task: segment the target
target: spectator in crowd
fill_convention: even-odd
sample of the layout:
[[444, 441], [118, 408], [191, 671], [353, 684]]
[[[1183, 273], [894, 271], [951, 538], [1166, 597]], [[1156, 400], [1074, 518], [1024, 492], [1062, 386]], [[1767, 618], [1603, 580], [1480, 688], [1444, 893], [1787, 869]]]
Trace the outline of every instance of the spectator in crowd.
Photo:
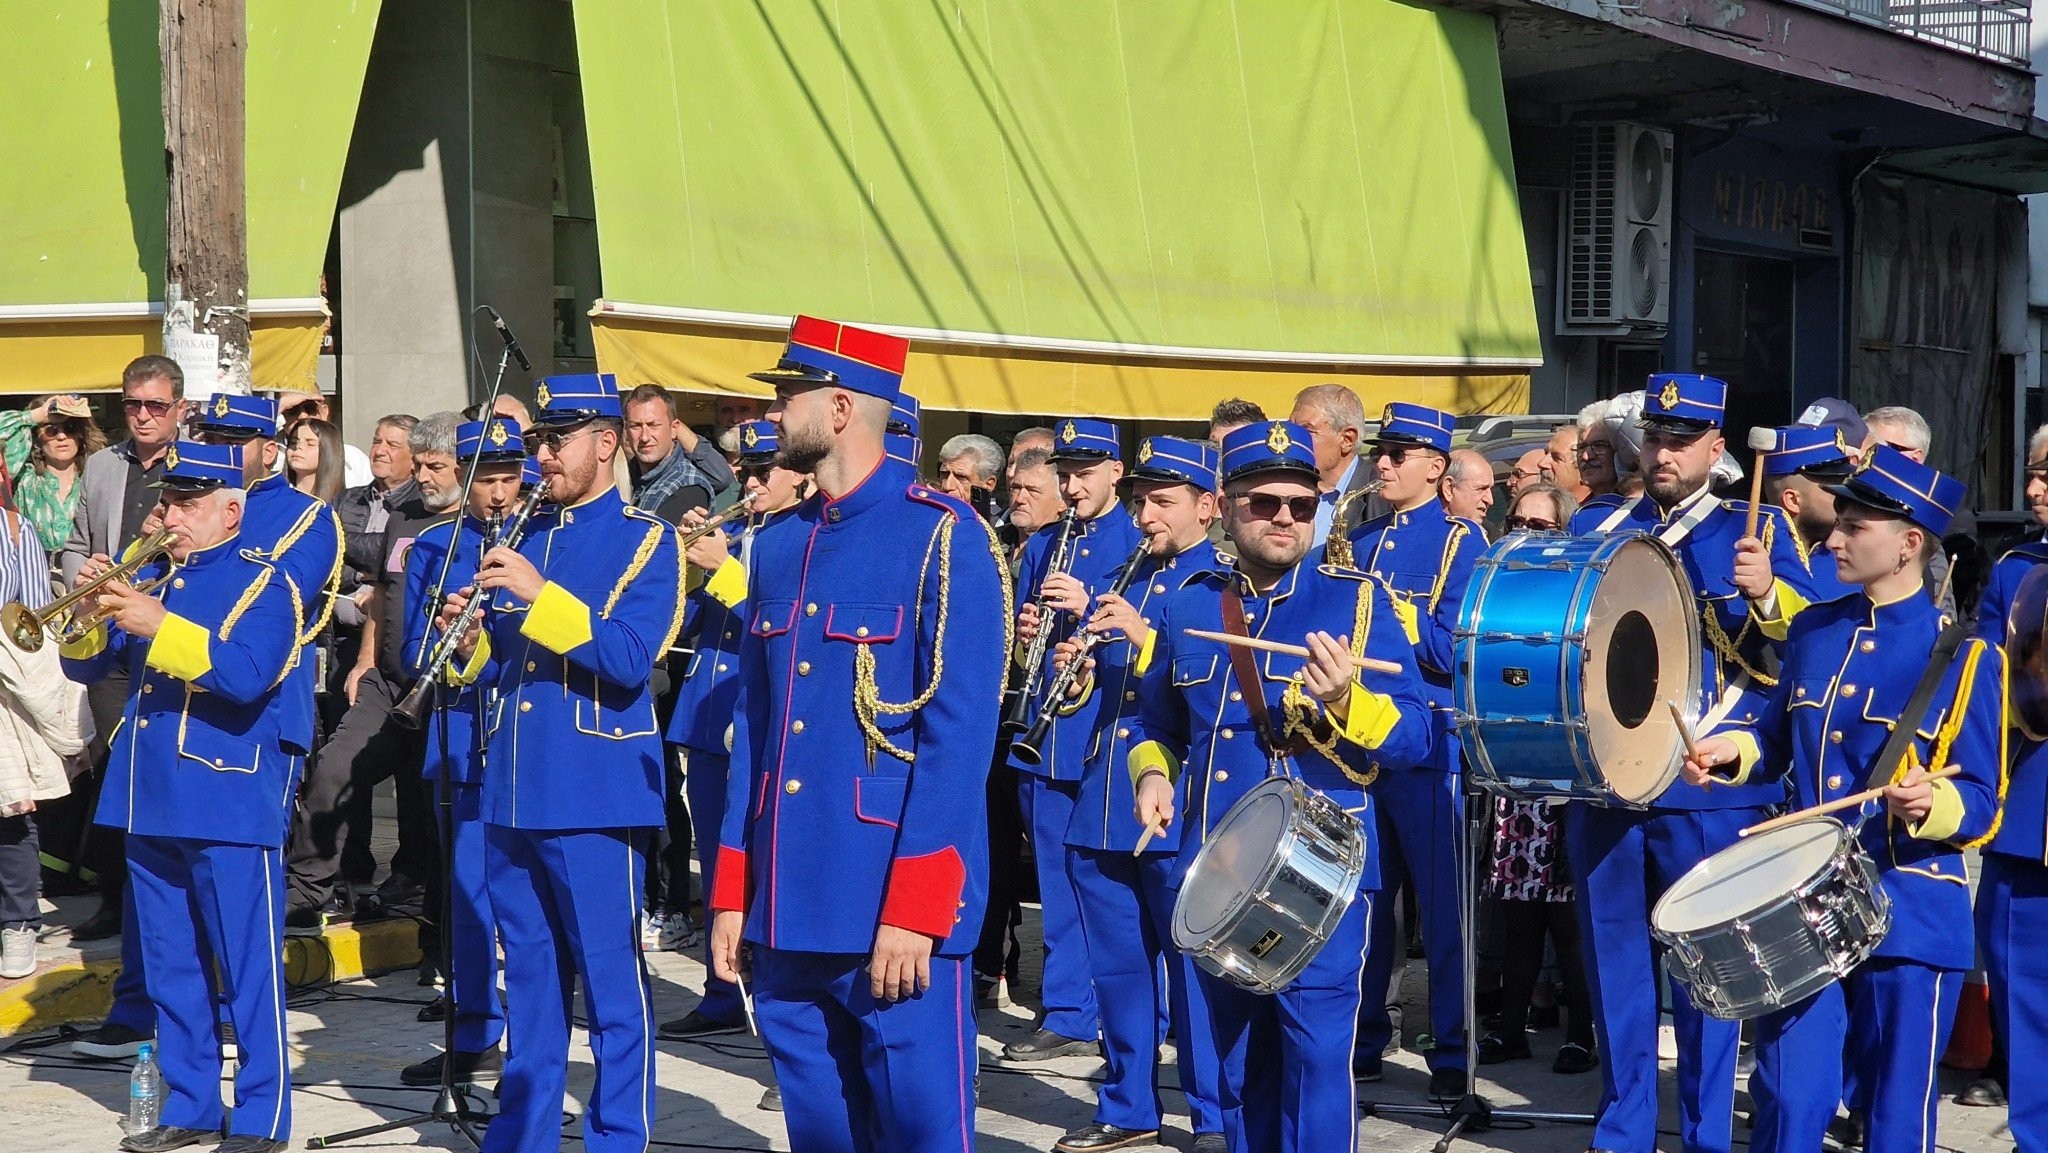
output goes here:
[[[0, 979], [24, 979], [35, 970], [41, 918], [40, 848], [35, 813], [38, 805], [64, 797], [71, 790], [66, 760], [83, 755], [90, 732], [85, 712], [83, 690], [64, 677], [55, 643], [31, 652], [0, 642], [0, 712], [8, 721], [0, 726]], [[15, 508], [4, 480], [0, 478], [0, 603], [20, 603], [39, 610], [52, 599], [47, 556], [36, 528]]]
[[1583, 490], [1581, 505], [1596, 501], [1619, 503], [1623, 478], [1618, 462], [1615, 440], [1607, 425], [1606, 414], [1609, 401], [1596, 401], [1581, 410], [1577, 423], [1578, 434], [1576, 462]]
[[[289, 427], [299, 420], [314, 419], [337, 425], [328, 395], [317, 393], [280, 392], [277, 397], [281, 427]], [[343, 473], [341, 487], [351, 488], [370, 483], [373, 477], [368, 456], [362, 449], [344, 443], [342, 450]]]
[[1031, 426], [1019, 431], [1012, 439], [1010, 447], [1010, 457], [1014, 460], [1022, 454], [1035, 449], [1049, 453], [1053, 450], [1055, 443], [1054, 429], [1046, 426]]
[[626, 396], [625, 443], [630, 455], [627, 466], [634, 506], [654, 513], [676, 525], [688, 511], [710, 508], [715, 500], [735, 483], [735, 471], [715, 447], [680, 418], [674, 397], [660, 385], [642, 384]]
[[82, 395], [43, 396], [25, 409], [0, 413], [0, 453], [4, 453], [6, 475], [12, 482], [16, 506], [29, 521], [49, 554], [61, 551], [69, 538], [79, 496], [84, 461], [107, 446], [105, 437], [92, 418], [90, 405]]
[[286, 479], [296, 488], [327, 504], [336, 504], [344, 488], [343, 446], [339, 428], [324, 419], [307, 417], [296, 420], [286, 426], [280, 439], [285, 447]]
[[[345, 489], [336, 504], [346, 539], [344, 590], [353, 583], [363, 590], [355, 598], [356, 610], [351, 624], [361, 624], [360, 606], [368, 600], [368, 583], [374, 581], [382, 558], [378, 554], [383, 529], [393, 507], [416, 494], [409, 438], [418, 418], [407, 414], [388, 414], [377, 421], [368, 455], [372, 477], [370, 483]], [[337, 605], [338, 617], [343, 606]]]
[[1440, 494], [1446, 508], [1452, 515], [1466, 518], [1484, 524], [1495, 499], [1493, 468], [1483, 453], [1470, 449], [1455, 449], [1449, 455], [1447, 467], [1440, 481]]
[[1548, 447], [1540, 447], [1529, 450], [1516, 459], [1507, 477], [1508, 495], [1513, 499], [1528, 485], [1548, 482], [1550, 478], [1546, 470], [1548, 457]]
[[1924, 463], [1931, 448], [1932, 433], [1928, 422], [1913, 409], [1901, 406], [1885, 406], [1862, 415], [1868, 432], [1870, 444], [1881, 443], [1888, 445], [1914, 461]]
[[1588, 495], [1578, 463], [1578, 447], [1580, 432], [1576, 423], [1562, 425], [1555, 429], [1545, 448], [1544, 467], [1552, 483], [1572, 496], [1575, 502], [1581, 501]]
[[740, 429], [736, 426], [715, 434], [714, 443], [720, 456], [727, 462], [728, 468], [737, 470], [742, 451], [740, 441]]
[[717, 399], [713, 427], [714, 438], [730, 429], [735, 429], [748, 422], [765, 418], [769, 401], [764, 399], [733, 395], [722, 395]]
[[1250, 424], [1262, 422], [1267, 419], [1265, 412], [1257, 403], [1239, 398], [1230, 398], [1219, 402], [1213, 407], [1209, 423], [1209, 438], [1212, 443], [1220, 444], [1223, 437], [1232, 431]]
[[1326, 383], [1304, 388], [1296, 397], [1290, 419], [1311, 433], [1319, 476], [1319, 502], [1311, 547], [1321, 548], [1341, 514], [1344, 524], [1354, 528], [1378, 514], [1363, 507], [1366, 498], [1359, 492], [1377, 477], [1372, 467], [1359, 468], [1358, 447], [1367, 428], [1363, 405], [1356, 393], [1342, 384]]
[[935, 486], [947, 494], [971, 504], [987, 519], [993, 519], [995, 512], [995, 493], [1004, 471], [1005, 453], [994, 440], [979, 434], [961, 434], [950, 438], [941, 446]]

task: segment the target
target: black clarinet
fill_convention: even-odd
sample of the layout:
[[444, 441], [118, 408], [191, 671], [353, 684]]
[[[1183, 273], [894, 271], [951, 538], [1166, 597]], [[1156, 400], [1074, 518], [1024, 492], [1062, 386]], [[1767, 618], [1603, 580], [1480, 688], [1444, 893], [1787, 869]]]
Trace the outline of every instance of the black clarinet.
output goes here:
[[[1013, 740], [1012, 750], [1017, 759], [1029, 765], [1037, 766], [1043, 762], [1043, 748], [1059, 709], [1082, 674], [1086, 662], [1096, 647], [1104, 641], [1107, 634], [1083, 630], [1078, 641], [1078, 650], [1048, 686], [1035, 718], [1027, 731]], [[1145, 542], [1141, 540], [1120, 571], [1108, 592], [1121, 597], [1134, 581], [1148, 554]]]
[[[1054, 613], [1044, 600], [1042, 593], [1036, 602], [1040, 609], [1038, 629], [1027, 648], [1024, 660], [1024, 677], [1010, 698], [1001, 726], [1001, 732], [1006, 735], [1020, 734], [1029, 728], [1035, 711], [1035, 701], [1043, 687], [1045, 658], [1053, 629]], [[1066, 572], [1071, 563], [1074, 537], [1079, 518], [1070, 504], [1062, 513], [1059, 533], [1046, 572], [1047, 576]]]

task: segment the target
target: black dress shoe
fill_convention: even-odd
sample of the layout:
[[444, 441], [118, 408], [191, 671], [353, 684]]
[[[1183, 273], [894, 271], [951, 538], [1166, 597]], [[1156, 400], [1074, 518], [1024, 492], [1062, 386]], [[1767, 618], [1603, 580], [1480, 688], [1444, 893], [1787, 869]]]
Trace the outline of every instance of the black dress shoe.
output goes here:
[[217, 1153], [280, 1153], [287, 1148], [287, 1142], [279, 1140], [244, 1134], [231, 1136], [221, 1142], [217, 1147]]
[[1557, 1074], [1572, 1075], [1585, 1073], [1597, 1068], [1599, 1064], [1598, 1059], [1588, 1047], [1567, 1041], [1559, 1050], [1553, 1062], [1552, 1071]]
[[1981, 1077], [1973, 1081], [1957, 1094], [1954, 1100], [1957, 1105], [1973, 1107], [2007, 1107], [2008, 1101], [2004, 1087], [1993, 1077]]
[[71, 1047], [72, 1055], [79, 1058], [109, 1060], [122, 1060], [137, 1057], [142, 1044], [152, 1040], [153, 1034], [139, 1031], [119, 1024], [106, 1023], [76, 1038]]
[[128, 1136], [119, 1143], [119, 1148], [130, 1153], [159, 1153], [197, 1144], [211, 1144], [221, 1141], [221, 1134], [216, 1130], [195, 1129], [172, 1126], [159, 1126], [143, 1133]]
[[1354, 1055], [1352, 1065], [1353, 1079], [1357, 1082], [1371, 1083], [1381, 1081], [1383, 1074], [1383, 1059], [1379, 1054], [1364, 1056]]
[[1053, 1147], [1056, 1153], [1098, 1153], [1144, 1143], [1149, 1144], [1156, 1143], [1158, 1130], [1136, 1130], [1098, 1123], [1092, 1123], [1064, 1135]]
[[757, 1108], [762, 1111], [783, 1112], [782, 1096], [778, 1087], [771, 1086], [765, 1091], [757, 1104]]
[[1851, 1113], [1846, 1115], [1838, 1116], [1829, 1122], [1825, 1136], [1834, 1140], [1839, 1147], [1845, 1149], [1861, 1149], [1865, 1147], [1867, 1136], [1865, 1120], [1857, 1114]]
[[1508, 1061], [1528, 1059], [1533, 1055], [1525, 1035], [1510, 1037], [1499, 1034], [1489, 1034], [1481, 1039], [1477, 1050], [1479, 1063], [1484, 1066]]
[[1024, 1039], [1006, 1044], [1002, 1052], [1003, 1059], [1015, 1062], [1035, 1062], [1070, 1056], [1088, 1055], [1099, 1051], [1097, 1041], [1071, 1038], [1046, 1029], [1040, 1029]]
[[85, 921], [72, 928], [70, 934], [72, 942], [82, 942], [106, 939], [119, 936], [122, 931], [122, 909], [117, 905], [109, 906], [103, 902], [99, 909]]
[[[467, 1084], [473, 1082], [479, 1074], [497, 1074], [503, 1069], [503, 1054], [496, 1048], [479, 1053], [455, 1052], [454, 1058], [453, 1084]], [[420, 1087], [440, 1085], [443, 1074], [443, 1066], [448, 1054], [437, 1054], [432, 1057], [408, 1066], [401, 1071], [401, 1082], [406, 1085]]]
[[658, 1025], [656, 1033], [659, 1039], [674, 1041], [688, 1040], [717, 1035], [742, 1032], [742, 1025], [716, 1020], [696, 1010], [692, 1010], [683, 1018]]
[[1435, 1070], [1431, 1075], [1428, 1090], [1428, 1098], [1435, 1103], [1454, 1103], [1463, 1098], [1470, 1090], [1470, 1079], [1467, 1071], [1459, 1068], [1445, 1067]]
[[1189, 1153], [1228, 1153], [1227, 1137], [1221, 1133], [1200, 1133], [1195, 1135]]
[[445, 1019], [447, 1011], [447, 998], [443, 996], [437, 996], [420, 1009], [415, 1016], [417, 1020], [424, 1023], [431, 1023], [440, 1022]]

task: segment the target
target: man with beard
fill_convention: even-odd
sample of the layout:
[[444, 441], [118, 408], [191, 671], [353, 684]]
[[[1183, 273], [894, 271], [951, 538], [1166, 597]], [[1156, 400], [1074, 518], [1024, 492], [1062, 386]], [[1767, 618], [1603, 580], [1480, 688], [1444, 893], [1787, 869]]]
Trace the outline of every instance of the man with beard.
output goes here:
[[[1182, 882], [1205, 840], [1238, 800], [1270, 776], [1289, 776], [1360, 818], [1366, 865], [1360, 892], [1303, 972], [1277, 994], [1261, 995], [1200, 970], [1196, 975], [1210, 1010], [1224, 1132], [1230, 1153], [1333, 1153], [1357, 1147], [1357, 1103], [1351, 1071], [1373, 890], [1379, 889], [1374, 802], [1366, 787], [1383, 771], [1408, 769], [1429, 757], [1433, 726], [1400, 616], [1379, 579], [1355, 569], [1321, 565], [1311, 547], [1320, 476], [1308, 429], [1278, 421], [1244, 427], [1224, 439], [1224, 513], [1239, 560], [1186, 575], [1159, 607], [1128, 760], [1136, 791], [1138, 825], [1173, 829], [1177, 817], [1176, 778], [1186, 776], [1185, 818], [1174, 874]], [[1307, 646], [1310, 657], [1261, 653], [1185, 634], [1191, 628]], [[1365, 654], [1399, 668], [1359, 670], [1352, 657]]]
[[[1593, 532], [1637, 530], [1654, 534], [1675, 550], [1691, 585], [1703, 636], [1700, 698], [1683, 704], [1702, 724], [1747, 724], [1760, 714], [1775, 651], [1789, 621], [1814, 597], [1811, 579], [1782, 510], [1762, 509], [1754, 551], [1739, 552], [1749, 505], [1715, 497], [1709, 479], [1726, 445], [1720, 430], [1728, 386], [1716, 378], [1686, 374], [1654, 374], [1648, 380], [1642, 416], [1645, 493], [1602, 515]], [[1658, 1129], [1659, 971], [1647, 913], [1670, 885], [1785, 798], [1782, 781], [1719, 785], [1709, 789], [1679, 779], [1644, 810], [1581, 804], [1566, 808], [1567, 842], [1578, 888], [1582, 939], [1589, 944], [1596, 1033], [1602, 1053], [1603, 1094], [1591, 1148], [1612, 1150], [1653, 1149]], [[1682, 1141], [1688, 1153], [1729, 1149], [1739, 1025], [1704, 1015], [1680, 986], [1673, 991], [1673, 1017], [1677, 1035]]]
[[993, 752], [1012, 613], [992, 534], [969, 506], [916, 482], [912, 469], [884, 456], [890, 407], [900, 392], [907, 339], [799, 316], [777, 368], [754, 375], [777, 389], [768, 418], [779, 425], [785, 468], [813, 474], [819, 492], [759, 532], [747, 592], [748, 626], [738, 658], [740, 682], [733, 712], [732, 768], [712, 897], [712, 968], [722, 980], [741, 981], [743, 939], [758, 1023], [783, 1096], [790, 1147], [798, 1153], [866, 1147], [910, 1151], [964, 1150], [973, 1146], [975, 1031], [967, 957], [977, 939], [986, 877], [982, 789]]
[[1772, 429], [1775, 442], [1763, 461], [1765, 498], [1787, 515], [1812, 575], [1816, 601], [1830, 601], [1852, 594], [1854, 588], [1841, 582], [1836, 575], [1834, 553], [1825, 546], [1836, 521], [1836, 501], [1830, 489], [1855, 471], [1858, 454], [1830, 430], [1800, 425]]

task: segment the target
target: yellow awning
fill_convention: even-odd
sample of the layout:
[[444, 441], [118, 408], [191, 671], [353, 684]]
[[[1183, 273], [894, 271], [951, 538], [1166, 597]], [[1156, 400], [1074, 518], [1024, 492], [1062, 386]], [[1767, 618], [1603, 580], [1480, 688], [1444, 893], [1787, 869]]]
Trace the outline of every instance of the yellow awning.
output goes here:
[[[0, 394], [33, 394], [118, 389], [121, 370], [133, 357], [162, 352], [161, 319], [153, 314], [128, 317], [81, 319], [0, 319]], [[326, 320], [324, 313], [257, 316], [252, 319], [252, 380], [257, 390], [317, 391], [316, 367]]]

